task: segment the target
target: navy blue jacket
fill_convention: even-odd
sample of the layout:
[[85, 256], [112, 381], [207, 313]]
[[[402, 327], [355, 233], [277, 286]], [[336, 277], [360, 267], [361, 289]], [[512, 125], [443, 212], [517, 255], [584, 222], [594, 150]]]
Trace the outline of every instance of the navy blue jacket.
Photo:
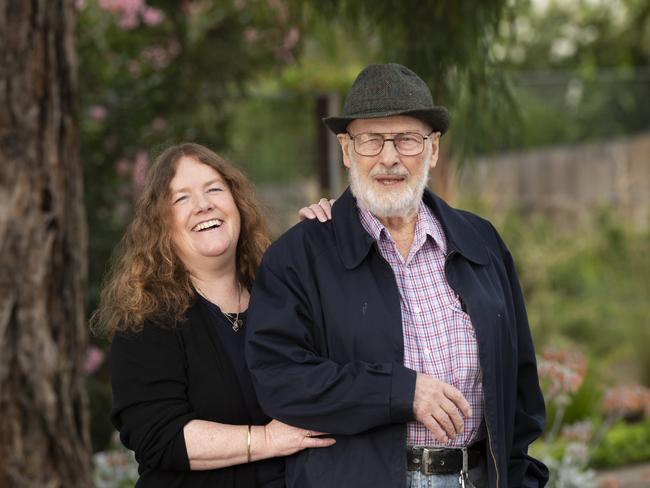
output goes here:
[[[287, 460], [287, 487], [404, 487], [406, 478], [406, 422], [414, 419], [412, 404], [417, 373], [403, 366], [403, 337], [398, 287], [391, 268], [378, 252], [374, 241], [361, 225], [353, 196], [348, 189], [335, 203], [331, 222], [304, 221], [293, 227], [269, 248], [258, 272], [250, 303], [246, 355], [260, 403], [268, 415], [293, 425], [334, 434], [337, 443], [330, 448], [305, 450]], [[543, 487], [548, 477], [546, 466], [527, 455], [527, 446], [541, 434], [546, 415], [538, 380], [535, 356], [520, 287], [509, 251], [489, 222], [465, 211], [456, 210], [427, 190], [423, 198], [442, 224], [448, 243], [445, 271], [448, 282], [466, 306], [476, 332], [485, 398], [485, 417], [488, 433], [488, 470], [491, 487]]]

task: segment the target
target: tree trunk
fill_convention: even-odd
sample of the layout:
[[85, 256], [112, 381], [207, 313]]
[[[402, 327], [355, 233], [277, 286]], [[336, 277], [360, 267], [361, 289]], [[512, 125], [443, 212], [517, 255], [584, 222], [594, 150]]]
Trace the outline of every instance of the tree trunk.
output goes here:
[[429, 187], [438, 195], [446, 201], [453, 205], [456, 194], [455, 189], [456, 173], [454, 164], [451, 158], [449, 140], [444, 138], [440, 141], [438, 160], [437, 164], [430, 173], [430, 180]]
[[86, 234], [83, 204], [82, 171], [79, 159], [75, 109], [76, 79], [75, 29], [76, 19], [74, 0], [0, 0], [0, 451], [0, 487], [88, 487], [92, 485], [87, 407], [82, 366], [87, 337], [83, 305], [83, 295], [86, 272]]

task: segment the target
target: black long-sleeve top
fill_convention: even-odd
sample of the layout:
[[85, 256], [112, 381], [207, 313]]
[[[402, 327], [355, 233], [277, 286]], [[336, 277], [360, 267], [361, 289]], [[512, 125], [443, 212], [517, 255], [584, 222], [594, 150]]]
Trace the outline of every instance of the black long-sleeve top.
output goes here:
[[[111, 362], [113, 397], [112, 422], [119, 431], [122, 442], [136, 453], [140, 477], [136, 487], [175, 487], [248, 488], [259, 487], [278, 488], [283, 486], [284, 460], [279, 458], [205, 471], [191, 471], [182, 428], [191, 420], [198, 419], [237, 425], [262, 425], [270, 420], [261, 410], [250, 387], [243, 355], [244, 331], [234, 332], [217, 307], [198, 298], [196, 303], [189, 309], [186, 322], [175, 326], [163, 323], [147, 323], [141, 333], [116, 333], [111, 346]], [[242, 435], [242, 449], [246, 448], [246, 438]]]

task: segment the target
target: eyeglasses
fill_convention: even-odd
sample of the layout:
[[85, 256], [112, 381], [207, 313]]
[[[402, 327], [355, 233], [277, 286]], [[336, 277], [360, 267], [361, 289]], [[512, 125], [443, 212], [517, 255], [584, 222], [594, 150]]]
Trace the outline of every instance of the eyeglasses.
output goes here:
[[425, 136], [415, 132], [410, 132], [398, 133], [390, 138], [384, 136], [389, 134], [375, 133], [363, 133], [355, 135], [348, 133], [353, 142], [353, 147], [358, 154], [364, 156], [375, 156], [381, 153], [386, 141], [392, 141], [397, 152], [404, 156], [415, 156], [421, 154], [424, 149], [424, 142], [434, 131]]

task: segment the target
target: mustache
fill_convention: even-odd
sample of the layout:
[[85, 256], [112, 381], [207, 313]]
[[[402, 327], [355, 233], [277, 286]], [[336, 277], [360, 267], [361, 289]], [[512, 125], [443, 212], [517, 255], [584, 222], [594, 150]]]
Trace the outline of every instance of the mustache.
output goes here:
[[370, 173], [369, 177], [384, 176], [391, 176], [404, 177], [408, 177], [409, 173], [403, 168], [388, 169], [384, 168], [384, 169], [379, 168], [379, 169], [374, 170]]

